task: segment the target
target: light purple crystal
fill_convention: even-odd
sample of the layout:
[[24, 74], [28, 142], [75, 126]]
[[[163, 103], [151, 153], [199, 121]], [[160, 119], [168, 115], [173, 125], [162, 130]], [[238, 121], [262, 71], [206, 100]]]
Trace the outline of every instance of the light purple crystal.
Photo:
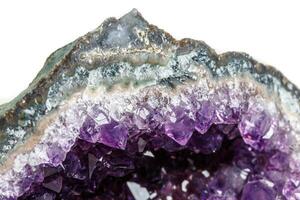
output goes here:
[[249, 111], [248, 113], [244, 115], [240, 123], [239, 124], [239, 129], [246, 143], [250, 145], [255, 148], [259, 148], [257, 149], [263, 148], [262, 144], [263, 142], [263, 137], [267, 132], [270, 128], [272, 121], [270, 114], [265, 111], [259, 111], [254, 111], [253, 112]]
[[58, 166], [65, 158], [65, 153], [61, 146], [60, 146], [56, 143], [53, 144], [48, 148], [47, 153], [50, 163], [54, 166]]
[[111, 147], [121, 149], [125, 149], [128, 137], [128, 132], [127, 128], [123, 125], [113, 120], [108, 124], [100, 125], [99, 130], [100, 133], [99, 142]]
[[96, 124], [95, 120], [92, 118], [88, 116], [85, 120], [81, 128], [80, 129], [80, 138], [84, 140], [89, 142], [94, 143], [98, 141], [100, 136], [100, 131]]
[[215, 116], [215, 109], [212, 103], [212, 102], [207, 101], [203, 101], [201, 104], [200, 109], [196, 112], [196, 116], [195, 129], [199, 132], [203, 134], [207, 131], [212, 124]]
[[171, 138], [178, 143], [178, 144], [183, 145], [187, 144], [193, 133], [194, 129], [194, 120], [191, 119], [184, 111], [185, 110], [177, 109], [175, 111], [175, 118], [174, 122], [168, 122], [164, 125], [165, 129], [165, 134], [169, 137]]

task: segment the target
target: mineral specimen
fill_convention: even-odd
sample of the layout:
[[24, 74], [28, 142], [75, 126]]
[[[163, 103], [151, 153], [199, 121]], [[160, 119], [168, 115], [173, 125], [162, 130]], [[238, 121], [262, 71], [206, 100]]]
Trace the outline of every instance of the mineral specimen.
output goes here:
[[218, 55], [203, 42], [187, 39], [177, 41], [168, 34], [145, 21], [137, 11], [133, 10], [118, 20], [113, 18], [108, 19], [98, 28], [53, 53], [47, 60], [43, 68], [27, 89], [10, 103], [0, 106], [0, 199], [38, 200], [71, 199], [117, 199], [140, 200], [154, 199], [195, 200], [285, 200], [300, 200], [300, 117], [299, 90], [280, 73], [273, 68], [259, 63], [246, 54], [234, 52]]

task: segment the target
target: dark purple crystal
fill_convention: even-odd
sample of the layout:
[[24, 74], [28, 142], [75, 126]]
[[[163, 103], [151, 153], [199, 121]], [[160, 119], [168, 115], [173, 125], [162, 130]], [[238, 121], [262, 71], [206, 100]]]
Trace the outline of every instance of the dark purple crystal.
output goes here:
[[241, 200], [255, 200], [259, 199], [268, 200], [272, 200], [276, 199], [276, 195], [274, 190], [269, 186], [259, 181], [254, 181], [246, 184], [244, 187], [242, 195]]
[[[145, 132], [139, 136], [138, 142], [131, 142], [131, 138], [123, 147], [115, 142], [114, 138], [126, 138], [137, 134], [127, 129], [118, 122], [114, 122], [105, 125], [100, 128], [101, 137], [110, 136], [104, 140], [99, 139], [96, 143], [85, 143], [82, 136], [68, 153], [61, 167], [54, 171], [52, 167], [45, 167], [45, 171], [50, 171], [42, 183], [33, 184], [30, 189], [21, 199], [38, 199], [45, 195], [49, 198], [68, 199], [134, 199], [135, 193], [135, 188], [130, 188], [138, 185], [143, 192], [141, 199], [153, 197], [167, 198], [171, 196], [175, 199], [191, 199], [195, 200], [210, 199], [241, 199], [245, 200], [260, 199], [271, 200], [275, 198], [275, 186], [269, 186], [261, 180], [256, 180], [255, 176], [261, 173], [255, 169], [271, 168], [279, 171], [287, 166], [284, 155], [278, 152], [271, 155], [249, 150], [249, 146], [243, 141], [240, 135], [229, 137], [228, 133], [237, 126], [224, 125], [221, 132], [220, 125], [213, 125], [204, 133], [197, 132], [195, 128], [191, 130], [194, 124], [193, 120], [182, 114], [175, 122], [166, 124], [164, 131], [177, 131], [177, 135], [186, 130], [192, 131], [191, 135], [181, 144], [172, 136], [170, 140], [175, 142], [170, 151], [166, 147], [166, 136], [159, 131], [155, 133], [155, 127], [150, 135]], [[258, 154], [262, 154], [262, 159], [269, 160], [269, 165], [256, 159]], [[159, 138], [165, 138], [163, 143], [151, 144]], [[86, 129], [86, 121], [84, 121], [82, 130]]]

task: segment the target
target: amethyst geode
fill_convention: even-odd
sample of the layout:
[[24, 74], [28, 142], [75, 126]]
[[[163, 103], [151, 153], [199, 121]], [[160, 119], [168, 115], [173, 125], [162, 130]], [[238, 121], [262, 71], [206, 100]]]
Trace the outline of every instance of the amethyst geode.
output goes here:
[[187, 39], [177, 41], [168, 34], [145, 21], [137, 11], [134, 10], [119, 19], [111, 18], [105, 21], [100, 27], [53, 53], [47, 60], [44, 67], [26, 90], [11, 102], [0, 107], [0, 199], [40, 200], [69, 199], [89, 199], [108, 200], [115, 199], [144, 200], [151, 199], [182, 200], [186, 199], [193, 200], [300, 200], [300, 123], [299, 90], [280, 73], [273, 68], [257, 62], [244, 53], [231, 52], [219, 55], [203, 42]]

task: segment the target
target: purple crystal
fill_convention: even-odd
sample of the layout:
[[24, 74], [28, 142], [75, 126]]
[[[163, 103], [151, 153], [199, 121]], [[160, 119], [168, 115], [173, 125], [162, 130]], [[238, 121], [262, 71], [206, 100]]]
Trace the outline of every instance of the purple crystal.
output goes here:
[[212, 124], [213, 122], [214, 117], [215, 109], [211, 102], [207, 101], [203, 101], [200, 108], [196, 113], [196, 122], [195, 129], [199, 132], [203, 134], [207, 131]]
[[135, 10], [118, 20], [110, 19], [94, 31], [59, 50], [50, 57], [41, 73], [30, 86], [27, 93], [16, 98], [15, 102], [0, 107], [0, 159], [1, 163], [0, 167], [0, 200], [23, 200], [86, 199], [105, 200], [110, 199], [133, 200], [163, 199], [184, 200], [296, 200], [300, 198], [299, 125], [299, 91], [276, 71], [271, 70], [244, 54], [232, 53], [218, 55], [204, 43], [188, 39], [176, 41], [166, 33], [148, 24]]
[[[148, 196], [155, 195], [161, 198], [167, 198], [171, 196], [176, 199], [213, 199], [238, 199], [240, 194], [242, 200], [261, 199], [274, 199], [276, 194], [275, 188], [280, 188], [279, 182], [273, 182], [274, 188], [268, 185], [270, 180], [258, 180], [246, 181], [264, 169], [284, 170], [287, 166], [283, 153], [263, 154], [258, 151], [249, 149], [249, 145], [238, 135], [232, 138], [228, 135], [232, 130], [236, 130], [236, 125], [213, 125], [204, 133], [195, 132], [193, 121], [180, 111], [177, 120], [171, 123], [165, 124], [164, 130], [155, 129], [150, 133], [145, 129], [143, 133], [135, 134], [136, 129], [128, 129], [119, 122], [114, 121], [99, 127], [100, 135], [99, 141], [93, 144], [84, 142], [82, 137], [75, 143], [63, 162], [63, 168], [54, 171], [50, 166], [46, 167], [45, 179], [41, 184], [35, 183], [22, 199], [28, 199], [45, 195], [43, 187], [53, 192], [49, 197], [51, 199], [53, 194], [56, 198], [81, 199], [90, 196], [101, 199], [131, 199], [140, 195]], [[178, 135], [188, 129], [192, 135], [184, 140], [188, 142], [179, 143], [177, 135], [169, 138], [163, 131], [178, 131]], [[138, 185], [142, 193], [138, 195], [132, 186]], [[291, 186], [285, 186], [286, 195], [292, 195], [287, 190], [294, 191]], [[120, 146], [118, 139], [126, 142]], [[268, 163], [261, 161], [261, 159], [267, 159]], [[129, 137], [137, 135], [135, 139]]]
[[55, 143], [47, 150], [47, 154], [49, 158], [50, 162], [53, 166], [58, 166], [65, 158], [65, 154], [64, 150], [57, 144]]
[[269, 160], [268, 169], [270, 169], [280, 171], [284, 171], [289, 168], [289, 157], [286, 153], [282, 152], [277, 152], [272, 156], [271, 156]]
[[192, 135], [194, 130], [194, 121], [190, 118], [184, 113], [183, 113], [178, 114], [177, 112], [176, 121], [174, 122], [169, 122], [165, 124], [165, 134], [181, 145], [185, 145], [188, 142]]
[[86, 173], [85, 175], [86, 170], [82, 165], [78, 155], [74, 152], [69, 152], [66, 157], [65, 161], [63, 162], [63, 166], [67, 176], [75, 179], [79, 179], [80, 180], [85, 179], [86, 175]]
[[89, 116], [85, 119], [85, 120], [80, 130], [80, 138], [86, 141], [93, 143], [97, 142], [99, 140], [100, 132], [96, 125], [96, 123], [94, 119]]
[[223, 136], [219, 131], [214, 128], [213, 128], [204, 134], [196, 133], [193, 135], [188, 145], [192, 150], [196, 152], [200, 152], [204, 154], [210, 154], [216, 152], [221, 147], [223, 140]]
[[111, 147], [121, 149], [125, 149], [128, 137], [128, 132], [127, 128], [123, 125], [113, 120], [108, 124], [101, 125], [99, 129], [100, 133], [100, 135], [99, 142]]
[[283, 192], [284, 196], [288, 199], [294, 200], [295, 198], [295, 200], [299, 199], [300, 191], [300, 185], [299, 180], [289, 180], [291, 181], [287, 181], [284, 187]]
[[276, 195], [274, 190], [270, 187], [260, 181], [254, 181], [246, 184], [244, 187], [242, 195], [241, 200], [255, 200], [259, 199], [268, 200], [272, 200], [276, 199]]
[[[80, 134], [72, 148], [64, 158], [64, 150], [55, 142], [47, 152], [52, 165], [44, 167], [44, 179], [24, 179], [23, 187], [27, 187], [28, 192], [23, 195], [21, 199], [47, 198], [80, 199], [91, 197], [102, 199], [121, 199], [148, 198], [153, 195], [162, 198], [187, 199], [200, 200], [204, 199], [213, 200], [230, 200], [275, 199], [276, 195], [282, 195], [293, 198], [298, 189], [295, 183], [288, 183], [282, 178], [289, 169], [289, 158], [287, 154], [278, 150], [272, 150], [268, 152], [262, 148], [265, 144], [263, 137], [270, 128], [272, 120], [269, 114], [264, 111], [253, 109], [241, 117], [241, 121], [234, 124], [225, 122], [214, 124], [214, 110], [209, 102], [203, 101], [202, 108], [195, 112], [195, 121], [190, 111], [183, 107], [175, 107], [165, 116], [153, 110], [143, 119], [127, 112], [120, 121], [112, 120], [108, 123], [98, 125], [94, 119], [88, 116], [80, 128]], [[266, 172], [263, 176], [260, 172]]]
[[251, 145], [253, 147], [258, 149], [262, 148], [263, 136], [266, 134], [270, 127], [272, 122], [271, 117], [267, 112], [263, 111], [253, 111], [255, 112], [250, 112], [243, 116], [242, 120], [239, 124], [239, 129], [243, 138], [247, 144]]
[[239, 194], [243, 189], [243, 185], [245, 184], [245, 180], [241, 175], [242, 171], [241, 169], [237, 167], [233, 167], [223, 166], [215, 173], [214, 177], [210, 180], [209, 185], [210, 190], [212, 190], [216, 192], [214, 193], [218, 193], [218, 191], [230, 191], [234, 194]]
[[98, 159], [92, 154], [88, 154], [88, 165], [89, 177], [90, 179], [96, 167], [96, 165], [99, 160], [100, 159]]
[[55, 192], [58, 193], [60, 192], [62, 188], [62, 183], [63, 185], [62, 181], [63, 181], [62, 177], [58, 176], [60, 177], [58, 177], [55, 179], [48, 182], [43, 183], [42, 185], [46, 188]]

